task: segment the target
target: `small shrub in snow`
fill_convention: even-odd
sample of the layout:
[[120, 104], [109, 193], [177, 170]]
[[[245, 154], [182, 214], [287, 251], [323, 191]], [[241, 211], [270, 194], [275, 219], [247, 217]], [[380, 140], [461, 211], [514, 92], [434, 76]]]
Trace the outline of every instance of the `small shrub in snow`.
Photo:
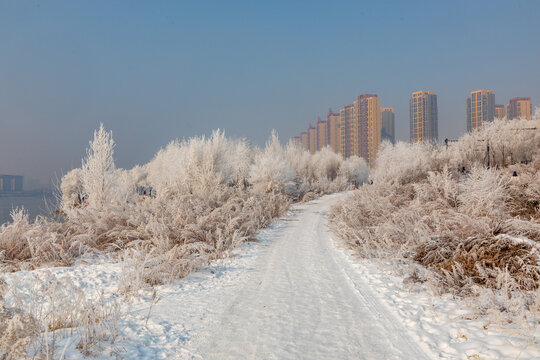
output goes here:
[[67, 279], [60, 280], [53, 278], [49, 272], [41, 277], [35, 277], [30, 283], [26, 284], [25, 294], [21, 293], [17, 283], [11, 284], [9, 302], [0, 296], [0, 359], [45, 358], [62, 358], [58, 353], [58, 342], [70, 338], [76, 348], [86, 355], [92, 354], [104, 343], [113, 342], [118, 335], [117, 324], [121, 315], [119, 305], [115, 298], [105, 299], [102, 293], [95, 296], [89, 296], [80, 288]]

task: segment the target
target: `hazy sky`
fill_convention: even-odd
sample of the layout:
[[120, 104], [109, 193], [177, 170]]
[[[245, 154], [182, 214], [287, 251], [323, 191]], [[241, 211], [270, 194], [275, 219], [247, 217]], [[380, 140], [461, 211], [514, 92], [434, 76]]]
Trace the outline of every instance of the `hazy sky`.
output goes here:
[[336, 110], [362, 93], [378, 93], [382, 105], [395, 107], [397, 138], [409, 140], [408, 98], [413, 90], [433, 90], [438, 95], [439, 117], [439, 138], [457, 137], [466, 130], [465, 104], [469, 91], [479, 89], [493, 89], [498, 104], [505, 104], [511, 96], [530, 96], [534, 105], [540, 105], [540, 1], [263, 1], [46, 1], [0, 0], [0, 173], [18, 173], [45, 183], [74, 167], [78, 167], [94, 131], [101, 121], [114, 132], [117, 166], [128, 168], [149, 161], [158, 149], [173, 139], [211, 133], [212, 129], [223, 128], [228, 135], [247, 138], [262, 145], [272, 129], [276, 129], [283, 141], [302, 131], [320, 115], [324, 118], [330, 106]]

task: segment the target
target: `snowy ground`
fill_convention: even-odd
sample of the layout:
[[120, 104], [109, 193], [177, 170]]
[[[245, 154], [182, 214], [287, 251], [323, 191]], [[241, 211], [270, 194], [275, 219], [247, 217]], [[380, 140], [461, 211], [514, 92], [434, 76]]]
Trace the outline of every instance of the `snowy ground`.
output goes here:
[[[435, 297], [416, 286], [414, 292], [404, 290], [403, 279], [397, 276], [390, 266], [376, 262], [356, 260], [327, 232], [325, 215], [331, 205], [344, 196], [337, 194], [305, 204], [295, 205], [291, 214], [259, 234], [259, 242], [245, 244], [234, 252], [230, 258], [215, 261], [209, 269], [197, 272], [173, 284], [157, 287], [157, 302], [152, 301], [152, 291], [122, 304], [123, 317], [118, 323], [119, 335], [115, 342], [100, 349], [98, 358], [157, 359], [455, 359], [540, 359], [539, 329], [525, 329], [488, 325], [485, 319], [477, 317], [471, 320], [470, 311], [461, 303], [448, 297]], [[121, 269], [119, 265], [106, 263], [6, 274], [6, 281], [30, 297], [31, 279], [48, 277], [48, 281], [69, 279], [91, 296], [101, 293], [108, 299], [121, 299], [116, 294]], [[66, 358], [83, 358], [71, 336], [58, 342], [58, 355], [64, 351]]]

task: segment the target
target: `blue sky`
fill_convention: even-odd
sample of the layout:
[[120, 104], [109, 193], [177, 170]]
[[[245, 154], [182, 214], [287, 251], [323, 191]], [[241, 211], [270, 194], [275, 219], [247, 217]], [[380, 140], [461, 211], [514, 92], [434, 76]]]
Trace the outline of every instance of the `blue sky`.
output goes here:
[[0, 1], [0, 173], [20, 173], [44, 183], [78, 165], [95, 128], [102, 122], [112, 131], [117, 144], [117, 166], [128, 167], [149, 161], [158, 149], [173, 139], [206, 134], [217, 128], [225, 129], [228, 135], [247, 138], [262, 145], [273, 128], [285, 140], [303, 130], [320, 115], [324, 117], [329, 107], [337, 109], [363, 93], [378, 93], [383, 106], [394, 106], [396, 113], [396, 131], [399, 139], [408, 140], [408, 99], [414, 90], [433, 90], [438, 94], [439, 116], [439, 138], [455, 138], [465, 131], [465, 101], [470, 90], [491, 89], [495, 91], [497, 104], [505, 104], [513, 96], [531, 96], [534, 105], [540, 105], [540, 1], [199, 1]]

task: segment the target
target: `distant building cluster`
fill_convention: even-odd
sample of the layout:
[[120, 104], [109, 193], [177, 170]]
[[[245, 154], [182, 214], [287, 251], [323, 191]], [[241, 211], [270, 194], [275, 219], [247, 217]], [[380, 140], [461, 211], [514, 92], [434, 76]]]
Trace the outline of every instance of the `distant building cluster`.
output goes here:
[[19, 175], [0, 175], [0, 193], [11, 193], [22, 192], [23, 190], [23, 176]]
[[317, 119], [316, 126], [309, 125], [308, 130], [293, 138], [296, 144], [313, 153], [329, 145], [332, 150], [347, 157], [355, 155], [364, 158], [369, 165], [373, 168], [381, 141], [385, 139], [393, 143], [395, 139], [394, 108], [381, 108], [380, 99], [376, 94], [362, 94], [351, 104], [346, 105], [335, 114], [330, 108], [326, 120]]
[[528, 120], [532, 120], [532, 105], [530, 97], [517, 97], [509, 100], [509, 102], [507, 105], [507, 111], [506, 109], [508, 119], [511, 120], [519, 118], [523, 118]]
[[495, 93], [491, 90], [477, 90], [471, 92], [467, 100], [467, 130], [472, 131], [482, 127], [484, 123], [493, 121], [496, 118], [506, 118], [510, 120], [521, 118], [531, 120], [532, 118], [532, 105], [530, 97], [518, 97], [510, 99], [505, 109], [505, 105], [499, 105], [495, 104]]
[[[309, 125], [307, 131], [293, 138], [295, 144], [312, 153], [328, 146], [335, 152], [347, 157], [355, 155], [364, 158], [370, 167], [374, 167], [378, 150], [382, 141], [389, 141], [395, 144], [395, 118], [394, 109], [390, 107], [381, 107], [380, 98], [375, 94], [365, 94], [357, 96], [353, 104], [345, 105], [340, 111], [335, 113], [330, 109], [325, 120], [321, 120], [318, 116], [316, 126]], [[491, 90], [477, 90], [471, 92], [467, 100], [467, 130], [472, 131], [482, 127], [484, 123], [493, 121], [495, 117], [513, 119], [522, 118], [530, 120], [532, 116], [532, 106], [530, 97], [518, 97], [510, 99], [506, 106], [495, 104], [495, 93]], [[438, 116], [437, 95], [432, 91], [421, 90], [412, 93], [410, 100], [410, 142], [438, 142]]]

